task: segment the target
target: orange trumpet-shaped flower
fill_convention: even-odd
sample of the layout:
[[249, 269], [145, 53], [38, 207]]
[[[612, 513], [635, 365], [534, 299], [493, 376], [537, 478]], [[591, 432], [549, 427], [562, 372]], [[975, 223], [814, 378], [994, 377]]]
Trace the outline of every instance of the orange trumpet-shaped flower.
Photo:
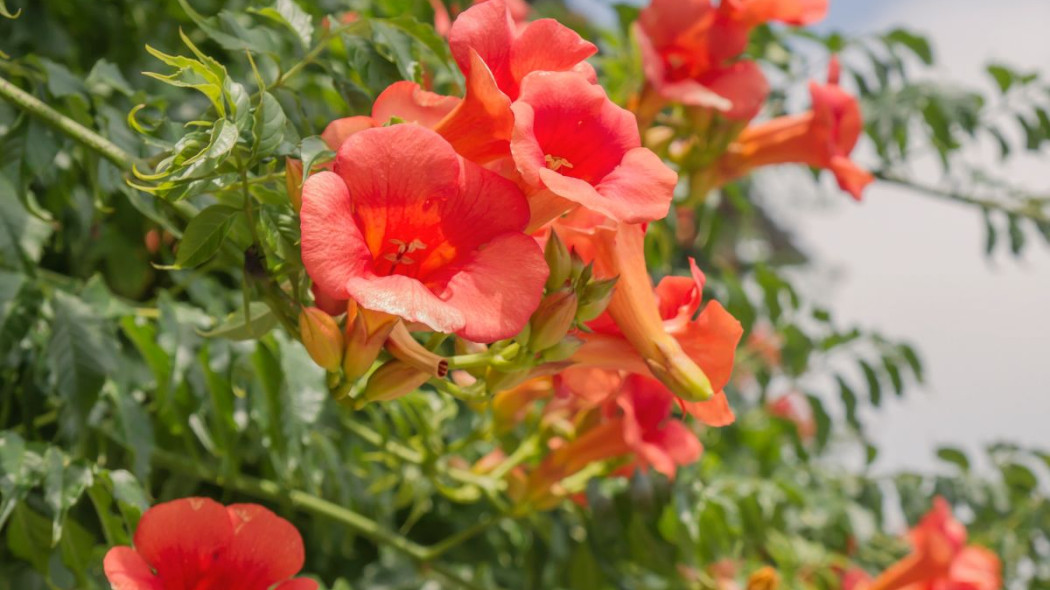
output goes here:
[[967, 531], [952, 515], [950, 505], [942, 497], [936, 497], [932, 509], [910, 532], [909, 536], [914, 552], [889, 568], [868, 585], [862, 583], [857, 587], [861, 590], [999, 590], [1001, 586], [1001, 565], [997, 556], [985, 548], [973, 545], [966, 545]]
[[809, 24], [823, 17], [827, 9], [827, 0], [724, 0], [716, 7], [708, 0], [654, 0], [640, 14], [636, 28], [646, 76], [653, 93], [645, 93], [643, 111], [657, 109], [667, 100], [685, 105], [715, 109], [729, 119], [747, 121], [756, 115], [764, 102], [769, 90], [767, 81], [755, 63], [738, 59], [746, 48], [750, 33], [757, 26], [770, 20], [795, 25]]
[[856, 99], [838, 86], [839, 66], [837, 59], [833, 58], [829, 68], [829, 84], [823, 85], [811, 82], [812, 110], [803, 114], [780, 117], [746, 128], [730, 146], [718, 164], [720, 180], [726, 182], [744, 176], [756, 168], [774, 164], [799, 163], [832, 171], [841, 188], [860, 201], [863, 188], [874, 179], [872, 175], [855, 164], [849, 156], [859, 139], [863, 128], [862, 114]]
[[107, 551], [103, 565], [106, 576], [114, 590], [316, 590], [318, 583], [306, 578], [293, 578], [304, 565], [304, 550], [302, 537], [292, 524], [264, 507], [256, 504], [236, 504], [225, 506], [206, 498], [183, 498], [154, 506], [144, 513], [134, 534], [134, 547], [118, 546]]
[[[702, 447], [694, 432], [672, 416], [674, 397], [660, 382], [648, 377], [635, 374], [603, 382], [616, 388], [602, 393], [608, 399], [601, 405], [596, 419], [586, 421], [587, 425], [577, 437], [557, 447], [528, 477], [526, 498], [542, 506], [557, 497], [557, 486], [563, 479], [581, 471], [592, 463], [614, 459], [626, 460], [617, 473], [628, 475], [636, 469], [653, 469], [673, 479], [677, 467], [695, 462], [702, 454]], [[580, 409], [593, 408], [587, 400], [578, 405]], [[591, 392], [583, 392], [584, 396], [591, 397]]]
[[[722, 391], [731, 374], [736, 345], [742, 333], [741, 325], [717, 303], [710, 303], [697, 318], [692, 317], [699, 308], [702, 275], [694, 264], [694, 277], [666, 279], [654, 290], [646, 267], [644, 253], [644, 228], [640, 225], [597, 223], [572, 226], [572, 221], [555, 224], [560, 236], [585, 260], [594, 260], [596, 275], [601, 278], [619, 277], [605, 316], [591, 323], [593, 333], [579, 335], [585, 342], [571, 360], [580, 364], [633, 372], [650, 373], [662, 381], [683, 402], [685, 409], [695, 414], [705, 414], [711, 410], [723, 420], [733, 421]], [[700, 416], [710, 423], [720, 421], [714, 416]]]

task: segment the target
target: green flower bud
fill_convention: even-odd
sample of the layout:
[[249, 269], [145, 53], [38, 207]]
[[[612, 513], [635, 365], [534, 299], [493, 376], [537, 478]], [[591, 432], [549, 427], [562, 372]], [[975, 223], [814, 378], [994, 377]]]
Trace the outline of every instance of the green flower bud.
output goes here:
[[530, 339], [529, 347], [532, 351], [539, 352], [547, 349], [559, 343], [566, 335], [571, 328], [577, 312], [577, 299], [575, 294], [572, 290], [564, 289], [548, 295], [543, 299], [533, 316], [531, 323], [532, 333]]
[[395, 359], [386, 362], [371, 375], [361, 397], [358, 401], [358, 408], [369, 402], [393, 400], [407, 395], [421, 386], [431, 377], [430, 373], [422, 371], [400, 360]]
[[610, 302], [617, 279], [614, 278], [602, 281], [594, 281], [586, 285], [582, 290], [580, 297], [580, 302], [577, 314], [577, 320], [581, 322], [588, 322], [600, 316], [605, 310]]
[[545, 260], [550, 270], [550, 274], [546, 283], [546, 289], [550, 292], [560, 289], [570, 277], [572, 270], [572, 258], [567, 248], [556, 233], [552, 229], [544, 253]]
[[342, 331], [334, 319], [322, 310], [313, 307], [303, 309], [299, 318], [300, 339], [315, 363], [329, 371], [337, 371], [343, 358], [344, 346], [344, 339]]

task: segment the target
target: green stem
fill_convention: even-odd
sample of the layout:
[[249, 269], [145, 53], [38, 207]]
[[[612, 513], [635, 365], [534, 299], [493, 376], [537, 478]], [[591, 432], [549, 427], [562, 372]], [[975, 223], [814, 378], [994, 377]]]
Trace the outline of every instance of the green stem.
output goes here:
[[1018, 205], [1013, 205], [993, 199], [989, 199], [966, 194], [949, 189], [918, 183], [891, 173], [875, 172], [875, 177], [882, 181], [891, 183], [930, 196], [962, 204], [979, 207], [990, 210], [1001, 211], [1006, 214], [1029, 219], [1038, 223], [1050, 223], [1050, 214], [1045, 209], [1050, 203], [1046, 198], [1028, 198]]
[[367, 517], [315, 496], [296, 490], [285, 490], [275, 482], [239, 475], [225, 476], [175, 454], [158, 449], [153, 449], [152, 459], [159, 466], [213, 483], [230, 490], [274, 502], [286, 501], [297, 509], [338, 522], [375, 542], [390, 546], [417, 560], [425, 560], [428, 553], [426, 548], [385, 529]]
[[464, 579], [443, 565], [428, 562], [455, 546], [454, 541], [463, 542], [470, 537], [464, 533], [477, 529], [475, 535], [484, 528], [474, 527], [430, 548], [418, 544], [384, 528], [374, 521], [358, 513], [323, 499], [298, 490], [287, 490], [274, 482], [242, 475], [223, 475], [198, 463], [159, 449], [153, 449], [152, 461], [164, 468], [210, 482], [229, 490], [277, 503], [286, 502], [297, 509], [340, 523], [376, 543], [386, 545], [401, 552], [457, 585], [468, 590], [475, 590], [479, 587], [472, 582]]
[[32, 95], [22, 90], [5, 79], [0, 78], [0, 96], [59, 131], [76, 140], [105, 158], [124, 171], [130, 171], [135, 163], [135, 158], [116, 145], [92, 130], [63, 115]]

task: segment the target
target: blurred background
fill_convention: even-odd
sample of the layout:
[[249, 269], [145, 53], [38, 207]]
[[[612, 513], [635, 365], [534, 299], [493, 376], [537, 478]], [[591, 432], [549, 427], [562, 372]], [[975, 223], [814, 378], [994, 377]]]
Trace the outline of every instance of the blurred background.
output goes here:
[[[933, 450], [948, 444], [975, 453], [987, 444], [1005, 439], [1044, 448], [1050, 444], [1050, 295], [1050, 250], [1033, 239], [1018, 257], [1003, 249], [986, 256], [983, 217], [974, 209], [882, 183], [872, 185], [859, 205], [841, 197], [828, 178], [826, 193], [813, 194], [806, 171], [781, 168], [764, 173], [758, 183], [777, 187], [764, 202], [816, 262], [798, 284], [808, 295], [834, 309], [839, 319], [913, 342], [923, 357], [928, 378], [919, 395], [908, 396], [866, 416], [870, 435], [881, 449], [873, 468], [879, 471], [944, 469]], [[929, 38], [937, 65], [930, 74], [940, 82], [993, 92], [995, 83], [985, 70], [989, 64], [1001, 63], [1026, 72], [1050, 73], [1050, 43], [1044, 27], [1050, 20], [1050, 3], [1045, 0], [1013, 0], [993, 3], [976, 0], [832, 0], [829, 17], [813, 29], [865, 36], [903, 26]], [[1014, 155], [1003, 173], [1040, 196], [1050, 194], [1050, 166], [1044, 153]], [[601, 21], [615, 22], [608, 0], [571, 0], [568, 5]], [[941, 178], [939, 163], [932, 157], [913, 164], [915, 176], [936, 184]], [[996, 148], [990, 144], [965, 156], [976, 165], [1000, 167]], [[857, 160], [867, 164], [863, 142]]]

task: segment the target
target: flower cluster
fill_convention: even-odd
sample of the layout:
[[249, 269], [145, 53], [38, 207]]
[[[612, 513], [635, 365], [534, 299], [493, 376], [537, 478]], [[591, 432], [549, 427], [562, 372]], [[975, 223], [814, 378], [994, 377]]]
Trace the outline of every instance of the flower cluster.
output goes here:
[[[668, 216], [679, 179], [675, 170], [643, 140], [656, 113], [668, 108], [700, 109], [723, 120], [740, 121], [733, 138], [707, 168], [713, 186], [733, 180], [762, 165], [792, 161], [830, 168], [855, 195], [866, 181], [847, 157], [861, 129], [857, 102], [837, 88], [837, 72], [827, 86], [813, 86], [815, 113], [744, 127], [764, 102], [769, 88], [757, 64], [741, 59], [751, 30], [767, 20], [803, 25], [823, 16], [827, 2], [701, 1], [653, 1], [636, 24], [648, 83], [628, 110], [611, 101], [588, 61], [598, 48], [554, 19], [527, 20], [521, 5], [505, 0], [481, 0], [451, 19], [441, 2], [434, 2], [436, 22], [465, 81], [463, 96], [442, 95], [411, 81], [394, 83], [377, 96], [369, 115], [334, 120], [321, 136], [335, 154], [334, 162], [309, 172], [290, 160], [289, 191], [301, 217], [303, 263], [312, 280], [317, 307], [303, 310], [299, 335], [316, 362], [328, 371], [334, 398], [353, 407], [403, 396], [429, 381], [445, 392], [496, 395], [494, 405], [514, 415], [543, 400], [548, 424], [560, 427], [540, 433], [543, 459], [527, 470], [524, 496], [538, 504], [561, 496], [562, 482], [594, 465], [618, 465], [617, 473], [650, 468], [668, 475], [699, 457], [701, 446], [685, 417], [718, 427], [734, 420], [725, 394], [742, 328], [717, 301], [701, 305], [704, 276], [694, 261], [690, 277], [667, 277], [654, 287], [644, 258], [645, 225]], [[456, 335], [457, 358], [441, 356], [439, 335]], [[421, 345], [411, 333], [430, 332], [430, 346]]]

